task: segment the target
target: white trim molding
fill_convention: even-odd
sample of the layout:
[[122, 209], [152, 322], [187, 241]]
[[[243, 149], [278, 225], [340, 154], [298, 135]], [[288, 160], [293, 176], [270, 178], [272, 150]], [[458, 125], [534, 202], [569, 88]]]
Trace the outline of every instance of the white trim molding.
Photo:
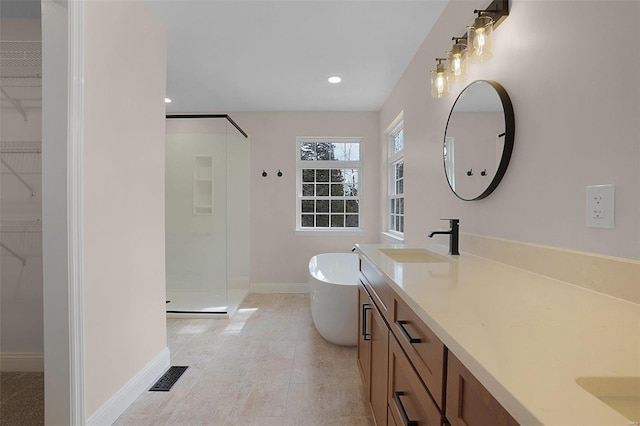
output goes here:
[[113, 424], [120, 416], [141, 394], [149, 389], [170, 367], [170, 352], [168, 348], [164, 348], [161, 352], [120, 389], [87, 420], [86, 426], [100, 426]]
[[[296, 137], [296, 144], [296, 236], [324, 235], [345, 236], [360, 236], [364, 229], [364, 213], [365, 209], [364, 200], [364, 137], [332, 137], [328, 138], [310, 137]], [[333, 186], [329, 180], [330, 170], [343, 170], [352, 169], [357, 171], [357, 180], [352, 183], [356, 189], [355, 195], [339, 195], [332, 195]], [[344, 159], [336, 158], [330, 159], [302, 158], [303, 146], [313, 144], [316, 148], [319, 144], [344, 145]], [[312, 173], [313, 180], [308, 182], [304, 181], [303, 170], [323, 170], [327, 172], [326, 180], [320, 180], [317, 174]], [[355, 215], [358, 220], [358, 227], [348, 227], [347, 219]], [[313, 216], [313, 226], [303, 226], [303, 216]], [[314, 194], [304, 194], [304, 185], [311, 185], [314, 190]], [[313, 211], [303, 211], [302, 203], [312, 203]], [[333, 212], [333, 201], [341, 201], [343, 207]], [[357, 146], [357, 159], [352, 159], [351, 150], [346, 148]], [[325, 226], [318, 226], [316, 220], [326, 216], [327, 223]], [[317, 194], [316, 190], [321, 186], [326, 186], [327, 193], [322, 195]], [[342, 226], [331, 226], [333, 219], [342, 218]], [[357, 203], [357, 212], [349, 211], [348, 204]], [[326, 208], [321, 211], [317, 211], [318, 202], [326, 203]], [[342, 183], [347, 184], [348, 176]], [[317, 232], [317, 235], [308, 231]]]
[[69, 280], [70, 360], [71, 425], [84, 425], [86, 417], [85, 396], [85, 362], [84, 327], [85, 317], [84, 313], [83, 228], [83, 154], [84, 108], [84, 1], [68, 1], [69, 16], [68, 39], [69, 56], [68, 61], [69, 72], [68, 99], [68, 175], [68, 197], [67, 201], [68, 215], [68, 272]]
[[0, 371], [6, 372], [13, 371], [44, 372], [44, 353], [0, 353]]
[[84, 346], [84, 310], [82, 258], [82, 157], [84, 78], [84, 0], [46, 0], [41, 3], [42, 18], [43, 68], [42, 91], [42, 156], [43, 286], [45, 397], [45, 423], [50, 424], [85, 425]]
[[403, 234], [395, 233], [394, 233], [390, 231], [384, 231], [380, 233], [381, 239], [384, 240], [391, 242], [391, 243], [400, 244], [404, 243], [404, 241]]
[[309, 293], [309, 283], [251, 283], [250, 293]]

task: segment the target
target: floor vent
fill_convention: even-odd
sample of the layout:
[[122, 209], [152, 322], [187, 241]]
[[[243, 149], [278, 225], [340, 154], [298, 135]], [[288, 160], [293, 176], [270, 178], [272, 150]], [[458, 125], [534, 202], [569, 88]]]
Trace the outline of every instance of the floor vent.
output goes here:
[[169, 370], [157, 381], [149, 391], [169, 391], [172, 387], [187, 369], [187, 366], [171, 366]]

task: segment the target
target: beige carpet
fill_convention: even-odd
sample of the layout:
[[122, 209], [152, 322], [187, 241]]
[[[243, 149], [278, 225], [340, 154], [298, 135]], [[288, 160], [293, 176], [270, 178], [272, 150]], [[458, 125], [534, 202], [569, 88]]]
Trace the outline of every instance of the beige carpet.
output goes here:
[[31, 372], [2, 372], [0, 375], [0, 425], [7, 426], [27, 426], [44, 425], [44, 374]]

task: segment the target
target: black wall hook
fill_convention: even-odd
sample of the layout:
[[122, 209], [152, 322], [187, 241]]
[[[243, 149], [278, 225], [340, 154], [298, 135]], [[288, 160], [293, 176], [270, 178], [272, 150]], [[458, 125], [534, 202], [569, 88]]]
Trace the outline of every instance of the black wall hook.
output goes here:
[[283, 174], [279, 168], [277, 175], [278, 177], [282, 177], [283, 175]]
[[472, 169], [469, 169], [467, 172], [467, 176], [473, 176], [473, 172]]
[[267, 177], [268, 175], [267, 173], [263, 168], [262, 177]]

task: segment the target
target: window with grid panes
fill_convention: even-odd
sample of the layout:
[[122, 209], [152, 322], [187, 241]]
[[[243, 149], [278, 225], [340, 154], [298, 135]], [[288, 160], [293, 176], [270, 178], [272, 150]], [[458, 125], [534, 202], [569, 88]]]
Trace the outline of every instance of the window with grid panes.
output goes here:
[[361, 180], [362, 176], [361, 149], [361, 139], [349, 138], [298, 138], [297, 209], [297, 230], [360, 230], [362, 225], [361, 214]]
[[403, 123], [400, 123], [389, 135], [389, 155], [388, 159], [389, 189], [388, 201], [389, 213], [389, 230], [393, 232], [402, 234], [404, 231], [404, 152]]

